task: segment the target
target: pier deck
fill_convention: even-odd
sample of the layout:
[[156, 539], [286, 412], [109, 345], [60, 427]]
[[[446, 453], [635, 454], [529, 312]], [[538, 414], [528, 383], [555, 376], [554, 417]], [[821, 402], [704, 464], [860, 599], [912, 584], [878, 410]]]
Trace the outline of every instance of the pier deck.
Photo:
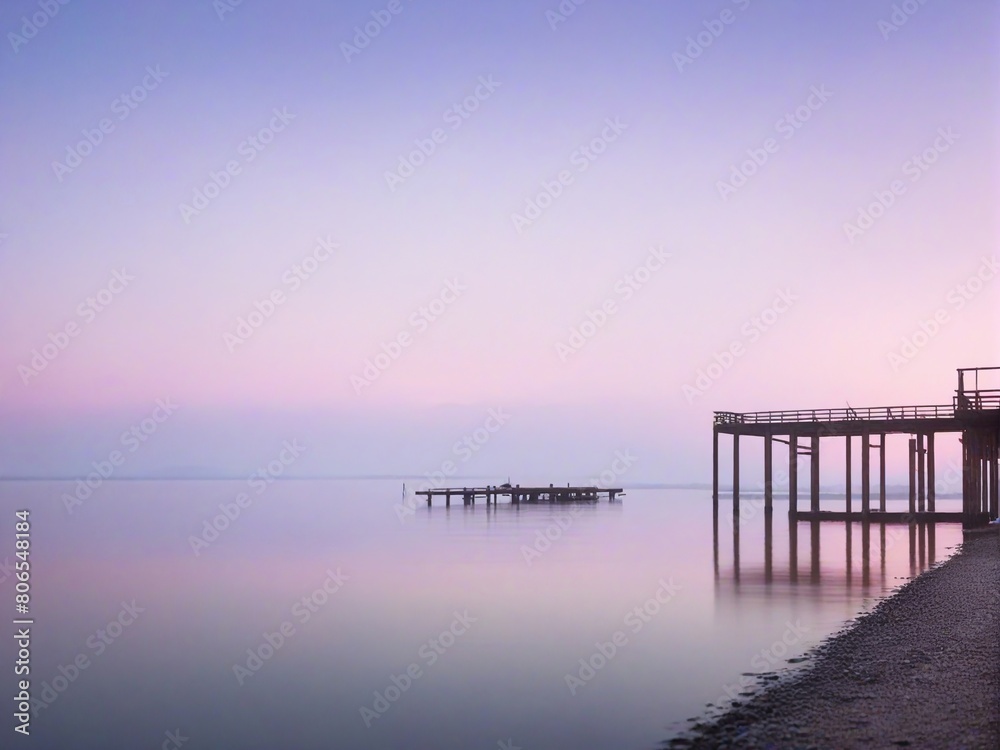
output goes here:
[[508, 497], [512, 505], [518, 505], [522, 502], [533, 503], [595, 502], [605, 495], [610, 502], [615, 502], [617, 497], [623, 493], [622, 488], [600, 488], [592, 486], [575, 486], [557, 487], [552, 485], [540, 487], [527, 487], [504, 485], [474, 488], [440, 488], [418, 491], [416, 495], [425, 497], [430, 508], [434, 497], [444, 498], [446, 507], [450, 506], [452, 498], [461, 499], [465, 505], [474, 505], [477, 499], [485, 500], [487, 505], [496, 505], [500, 497]]

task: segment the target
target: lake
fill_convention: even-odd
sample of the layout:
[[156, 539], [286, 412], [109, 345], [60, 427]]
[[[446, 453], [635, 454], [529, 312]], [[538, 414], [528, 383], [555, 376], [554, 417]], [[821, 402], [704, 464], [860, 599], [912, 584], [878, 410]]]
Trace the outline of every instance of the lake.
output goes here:
[[[483, 748], [653, 748], [712, 705], [747, 691], [746, 673], [779, 671], [912, 575], [947, 558], [961, 539], [960, 525], [925, 527], [787, 523], [787, 503], [777, 500], [771, 526], [753, 503], [734, 536], [726, 497], [715, 536], [709, 490], [629, 490], [620, 503], [475, 507], [403, 503], [399, 481], [282, 480], [262, 487], [227, 481], [109, 481], [78, 503], [73, 482], [1, 482], [0, 595], [13, 612], [14, 511], [31, 510], [31, 680], [36, 709], [27, 746], [53, 748]], [[14, 663], [13, 638], [6, 637], [3, 664]], [[5, 669], [5, 693], [15, 691], [13, 671]]]

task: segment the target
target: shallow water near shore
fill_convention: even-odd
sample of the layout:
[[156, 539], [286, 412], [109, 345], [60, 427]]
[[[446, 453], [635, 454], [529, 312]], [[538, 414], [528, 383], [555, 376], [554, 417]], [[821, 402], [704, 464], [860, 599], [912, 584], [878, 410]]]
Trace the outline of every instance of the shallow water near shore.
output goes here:
[[[178, 729], [188, 748], [378, 748], [412, 746], [447, 748], [548, 747], [652, 747], [685, 727], [689, 718], [743, 690], [742, 673], [780, 670], [902, 582], [950, 555], [963, 536], [957, 524], [928, 527], [787, 523], [787, 504], [777, 500], [770, 526], [762, 511], [748, 513], [736, 533], [724, 512], [714, 533], [710, 493], [692, 490], [630, 490], [620, 504], [414, 507], [400, 511], [401, 484], [390, 481], [284, 481], [258, 494], [243, 481], [124, 481], [107, 483], [69, 514], [62, 499], [71, 482], [0, 482], [5, 515], [0, 560], [13, 560], [13, 510], [29, 508], [32, 522], [32, 693], [49, 701], [32, 722], [37, 747], [158, 747]], [[12, 600], [15, 580], [7, 575], [0, 584], [0, 596]]]

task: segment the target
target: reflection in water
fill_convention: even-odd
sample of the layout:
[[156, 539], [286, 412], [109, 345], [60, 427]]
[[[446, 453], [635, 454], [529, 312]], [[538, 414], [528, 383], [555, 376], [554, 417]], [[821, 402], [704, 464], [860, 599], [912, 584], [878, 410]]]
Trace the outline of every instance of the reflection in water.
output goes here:
[[[739, 597], [786, 595], [791, 598], [805, 596], [851, 600], [883, 592], [893, 587], [892, 579], [915, 576], [934, 565], [937, 559], [936, 524], [930, 523], [890, 524], [872, 522], [788, 521], [787, 547], [783, 538], [775, 539], [773, 513], [764, 512], [762, 536], [753, 534], [754, 528], [741, 528], [740, 518], [734, 518], [730, 528], [721, 530], [717, 517], [714, 524], [714, 562], [717, 593], [731, 593]], [[720, 562], [720, 534], [731, 530], [732, 540], [731, 566]], [[808, 563], [804, 565], [800, 557], [800, 534], [806, 530], [801, 527], [807, 527]], [[877, 581], [872, 580], [873, 545], [876, 549], [878, 562]]]

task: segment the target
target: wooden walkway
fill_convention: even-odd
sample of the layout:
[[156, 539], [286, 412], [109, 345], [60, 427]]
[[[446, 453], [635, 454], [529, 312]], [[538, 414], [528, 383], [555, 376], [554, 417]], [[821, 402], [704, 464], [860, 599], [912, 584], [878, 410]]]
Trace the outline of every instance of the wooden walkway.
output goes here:
[[622, 488], [604, 488], [581, 486], [556, 487], [552, 485], [545, 487], [530, 487], [512, 486], [508, 484], [504, 485], [475, 488], [441, 488], [418, 491], [415, 494], [426, 498], [428, 508], [432, 505], [433, 497], [444, 498], [446, 507], [450, 507], [452, 498], [461, 499], [464, 505], [474, 505], [477, 499], [484, 500], [487, 505], [496, 505], [500, 497], [507, 497], [512, 505], [523, 503], [553, 503], [596, 502], [605, 495], [610, 502], [615, 502], [618, 495], [624, 494]]

